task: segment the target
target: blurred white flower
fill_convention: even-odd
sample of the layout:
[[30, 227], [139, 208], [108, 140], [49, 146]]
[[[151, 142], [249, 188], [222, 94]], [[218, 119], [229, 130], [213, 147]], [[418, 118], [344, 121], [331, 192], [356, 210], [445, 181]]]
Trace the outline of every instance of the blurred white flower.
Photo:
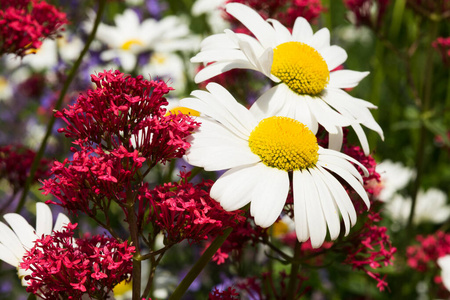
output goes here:
[[[447, 197], [445, 193], [438, 189], [434, 188], [431, 188], [426, 191], [420, 190], [417, 196], [415, 211], [413, 219], [413, 224], [432, 223], [439, 224], [445, 222], [450, 216], [450, 207], [447, 203]], [[385, 213], [393, 220], [404, 225], [408, 220], [411, 208], [412, 201], [410, 197], [406, 198], [396, 193], [385, 205]]]
[[33, 228], [26, 220], [23, 216], [15, 213], [9, 213], [4, 215], [4, 218], [9, 225], [8, 227], [4, 222], [0, 222], [0, 260], [1, 260], [17, 268], [18, 272], [18, 276], [22, 279], [22, 285], [26, 286], [29, 283], [23, 278], [27, 275], [31, 275], [31, 270], [25, 270], [20, 268], [20, 264], [27, 250], [30, 250], [34, 245], [35, 240], [42, 237], [42, 235], [48, 235], [52, 234], [52, 231], [59, 231], [70, 222], [67, 216], [61, 213], [58, 216], [53, 228], [52, 230], [53, 219], [51, 210], [45, 203], [36, 203], [36, 228]]
[[7, 78], [3, 76], [0, 76], [0, 102], [3, 101], [9, 101], [13, 93], [13, 89]]
[[174, 93], [183, 93], [185, 89], [186, 81], [187, 81], [184, 70], [184, 65], [183, 61], [180, 56], [174, 53], [164, 52], [154, 52], [151, 57], [149, 63], [143, 66], [140, 73], [144, 75], [149, 75], [152, 80], [159, 79], [166, 81], [169, 86], [175, 89]]
[[[133, 9], [126, 9], [123, 14], [116, 15], [114, 19], [116, 26], [112, 26], [101, 23], [98, 28], [96, 38], [107, 45], [109, 49], [102, 52], [100, 57], [104, 60], [119, 59], [122, 66], [126, 71], [130, 71], [135, 67], [137, 60], [137, 54], [151, 50], [165, 52], [163, 51], [191, 50], [199, 47], [199, 39], [191, 36], [188, 25], [182, 18], [175, 16], [169, 16], [164, 18], [159, 21], [151, 18], [145, 20], [141, 23], [138, 15]], [[90, 31], [93, 25], [93, 19], [84, 24], [86, 31]]]
[[380, 174], [381, 180], [380, 184], [381, 186], [381, 191], [377, 197], [378, 200], [385, 202], [391, 200], [394, 194], [398, 191], [406, 187], [406, 186], [415, 176], [415, 171], [409, 168], [398, 162], [395, 163], [390, 160], [386, 160], [376, 165], [376, 171]]
[[445, 255], [447, 256], [440, 257], [437, 261], [437, 263], [441, 269], [441, 273], [442, 281], [446, 289], [450, 292], [450, 255]]
[[222, 32], [229, 27], [229, 23], [223, 18], [224, 12], [223, 10], [226, 4], [226, 0], [198, 0], [194, 2], [192, 7], [191, 12], [193, 16], [199, 16], [203, 14], [206, 14], [206, 19], [210, 28], [213, 33], [217, 33]]

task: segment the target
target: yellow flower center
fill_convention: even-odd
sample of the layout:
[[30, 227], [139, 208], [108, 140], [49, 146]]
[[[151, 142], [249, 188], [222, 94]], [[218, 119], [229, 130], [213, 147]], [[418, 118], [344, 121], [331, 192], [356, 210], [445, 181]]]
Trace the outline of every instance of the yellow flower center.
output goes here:
[[123, 280], [113, 288], [114, 297], [115, 296], [119, 296], [123, 295], [129, 291], [133, 290], [132, 289], [132, 281], [129, 281]]
[[170, 114], [179, 114], [179, 113], [192, 116], [196, 116], [196, 117], [200, 116], [200, 113], [198, 111], [191, 109], [185, 107], [177, 106], [166, 112], [165, 116], [167, 116]]
[[132, 39], [123, 43], [121, 47], [119, 47], [123, 50], [130, 50], [133, 45], [137, 45], [142, 46], [145, 44], [143, 42], [137, 39]]
[[317, 139], [307, 126], [293, 119], [286, 117], [274, 116], [262, 120], [254, 129], [251, 133], [249, 139], [249, 146], [252, 152], [258, 155], [265, 165], [287, 171], [298, 170], [314, 167], [318, 160], [318, 146]]
[[287, 42], [277, 46], [274, 50], [273, 59], [273, 63], [270, 72], [287, 85], [290, 89], [299, 94], [317, 95], [325, 88], [329, 81], [329, 72], [327, 64], [321, 55], [312, 47], [306, 44], [299, 42]]

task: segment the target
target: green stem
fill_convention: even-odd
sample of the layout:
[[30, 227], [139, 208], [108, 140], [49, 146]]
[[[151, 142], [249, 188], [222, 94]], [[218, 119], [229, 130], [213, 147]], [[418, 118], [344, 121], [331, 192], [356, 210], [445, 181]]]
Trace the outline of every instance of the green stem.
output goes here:
[[300, 243], [297, 239], [296, 242], [294, 250], [294, 260], [291, 265], [291, 271], [290, 273], [286, 299], [290, 300], [294, 300], [298, 284], [297, 283], [297, 277], [300, 265], [299, 260], [301, 253], [301, 245]]
[[420, 107], [421, 113], [421, 121], [418, 145], [416, 156], [417, 175], [412, 190], [412, 203], [408, 219], [407, 228], [407, 232], [412, 233], [412, 228], [413, 220], [417, 199], [418, 192], [422, 181], [424, 169], [425, 153], [425, 147], [427, 136], [427, 130], [425, 124], [424, 116], [429, 110], [431, 106], [433, 78], [433, 71], [434, 63], [433, 65], [434, 50], [430, 42], [436, 38], [438, 31], [438, 22], [431, 22], [430, 38], [431, 37], [427, 53], [425, 75], [423, 82], [423, 100]]
[[[92, 31], [89, 36], [85, 45], [77, 60], [72, 67], [59, 95], [59, 97], [55, 105], [54, 110], [59, 110], [61, 106], [65, 96], [71, 83], [75, 77], [78, 69], [93, 40], [94, 40], [100, 20], [106, 6], [106, 0], [99, 0], [99, 6], [97, 15], [94, 24]], [[19, 213], [23, 207], [32, 182], [33, 182], [39, 163], [42, 158], [45, 151], [48, 140], [53, 130], [53, 127], [56, 119], [53, 114], [48, 124], [46, 133], [42, 141], [39, 149], [34, 159], [30, 169], [30, 173], [26, 180], [22, 195], [18, 205], [16, 209], [16, 213]]]
[[212, 257], [222, 245], [231, 233], [234, 228], [229, 228], [224, 231], [224, 233], [216, 238], [206, 250], [177, 287], [174, 292], [169, 298], [169, 300], [177, 300], [181, 298], [195, 279], [197, 278], [200, 273], [211, 259]]

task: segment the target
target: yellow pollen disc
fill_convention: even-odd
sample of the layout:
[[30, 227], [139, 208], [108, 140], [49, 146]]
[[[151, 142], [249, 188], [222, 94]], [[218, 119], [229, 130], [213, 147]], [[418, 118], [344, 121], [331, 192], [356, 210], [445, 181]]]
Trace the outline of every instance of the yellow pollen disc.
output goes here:
[[123, 295], [127, 292], [132, 290], [132, 281], [129, 281], [123, 280], [113, 288], [114, 295], [116, 296]]
[[315, 135], [311, 132], [307, 126], [291, 118], [275, 116], [264, 119], [254, 128], [249, 137], [249, 146], [252, 152], [258, 155], [265, 165], [287, 171], [307, 169], [307, 168], [314, 167], [318, 160], [318, 153], [319, 147]]
[[133, 45], [137, 45], [142, 46], [145, 44], [143, 42], [137, 39], [131, 39], [122, 44], [122, 46], [120, 48], [123, 50], [130, 50]]
[[277, 46], [274, 50], [273, 59], [273, 63], [270, 72], [287, 85], [290, 89], [299, 94], [317, 95], [325, 88], [329, 81], [329, 72], [327, 64], [321, 55], [312, 47], [306, 44], [299, 42], [287, 42]]
[[170, 114], [170, 113], [174, 114], [178, 114], [181, 113], [186, 115], [195, 116], [197, 117], [201, 115], [200, 114], [198, 111], [184, 107], [179, 106], [173, 108], [169, 111], [166, 114], [166, 116]]

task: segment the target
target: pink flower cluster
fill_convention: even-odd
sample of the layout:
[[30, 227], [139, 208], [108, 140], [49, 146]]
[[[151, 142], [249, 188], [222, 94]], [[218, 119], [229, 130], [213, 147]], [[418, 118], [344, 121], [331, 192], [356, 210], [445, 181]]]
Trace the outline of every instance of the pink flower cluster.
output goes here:
[[240, 299], [239, 293], [238, 293], [235, 291], [237, 290], [232, 287], [228, 287], [228, 288], [222, 291], [221, 291], [216, 288], [210, 293], [208, 299], [211, 300], [227, 300]]
[[437, 259], [443, 256], [450, 254], [450, 234], [439, 231], [434, 234], [426, 236], [418, 235], [416, 239], [419, 244], [410, 246], [407, 249], [407, 262], [410, 267], [421, 272], [425, 272], [429, 270], [437, 267]]
[[[92, 75], [92, 80], [96, 85], [97, 89], [88, 91], [86, 95], [80, 95], [75, 105], [54, 114], [68, 124], [58, 131], [65, 133], [66, 137], [73, 138], [80, 149], [72, 148], [73, 155], [72, 159], [65, 159], [62, 163], [56, 162], [51, 170], [54, 177], [43, 182], [44, 194], [53, 194], [60, 202], [51, 201], [47, 202], [60, 205], [75, 213], [80, 210], [92, 216], [97, 209], [105, 210], [112, 201], [118, 203], [127, 215], [126, 203], [133, 197], [132, 202], [147, 198], [139, 196], [145, 194], [146, 186], [142, 184], [143, 177], [158, 163], [164, 163], [169, 160], [181, 157], [190, 145], [186, 139], [199, 125], [190, 116], [181, 114], [167, 114], [165, 107], [168, 103], [163, 96], [171, 90], [163, 81], [145, 81], [142, 76], [134, 78], [117, 71], [106, 71], [96, 76]], [[147, 207], [141, 202], [139, 206], [138, 219], [142, 218]]]
[[[15, 193], [23, 187], [29, 174], [30, 168], [36, 154], [34, 151], [24, 146], [17, 145], [0, 146], [0, 179], [6, 179], [9, 183]], [[34, 182], [39, 181], [38, 180], [49, 176], [50, 161], [46, 159], [42, 159], [36, 172]]]
[[222, 234], [224, 229], [231, 227], [235, 227], [245, 220], [240, 210], [229, 212], [223, 210], [219, 203], [214, 200], [208, 195], [213, 182], [209, 180], [196, 184], [188, 182], [189, 172], [181, 172], [179, 183], [173, 182], [167, 183], [150, 191], [146, 195], [153, 208], [153, 212], [149, 216], [147, 221], [156, 224], [164, 234], [168, 243], [177, 243], [186, 239], [191, 243], [213, 238], [218, 235]]
[[25, 277], [30, 281], [27, 291], [38, 295], [43, 299], [81, 299], [82, 295], [87, 295], [95, 299], [106, 299], [113, 287], [122, 281], [130, 279], [132, 268], [132, 259], [135, 248], [126, 242], [120, 243], [115, 239], [104, 236], [94, 236], [77, 239], [73, 238], [77, 224], [68, 224], [64, 230], [48, 235], [36, 240], [35, 246], [26, 253], [20, 266], [23, 269], [30, 269], [32, 274]]
[[433, 40], [432, 46], [440, 53], [442, 61], [446, 66], [450, 67], [450, 37], [445, 38], [443, 37], [438, 37], [434, 42]]
[[350, 240], [350, 246], [345, 246], [341, 249], [344, 253], [348, 253], [347, 257], [344, 263], [351, 265], [355, 269], [363, 271], [378, 282], [377, 286], [381, 292], [387, 287], [386, 275], [382, 278], [380, 274], [374, 272], [374, 270], [385, 266], [392, 265], [395, 254], [397, 250], [392, 244], [388, 235], [386, 233], [388, 228], [379, 226], [375, 224], [381, 221], [379, 214], [370, 210], [367, 221], [364, 224], [362, 229]]
[[11, 53], [21, 56], [28, 54], [28, 50], [37, 49], [41, 46], [43, 39], [55, 37], [61, 30], [61, 26], [68, 23], [65, 13], [58, 11], [58, 9], [44, 1], [40, 0], [2, 0], [0, 4], [0, 54]]
[[389, 4], [390, 0], [343, 0], [345, 5], [349, 10], [353, 12], [356, 20], [356, 26], [364, 25], [369, 27], [375, 30], [377, 30], [381, 27], [384, 15]]

